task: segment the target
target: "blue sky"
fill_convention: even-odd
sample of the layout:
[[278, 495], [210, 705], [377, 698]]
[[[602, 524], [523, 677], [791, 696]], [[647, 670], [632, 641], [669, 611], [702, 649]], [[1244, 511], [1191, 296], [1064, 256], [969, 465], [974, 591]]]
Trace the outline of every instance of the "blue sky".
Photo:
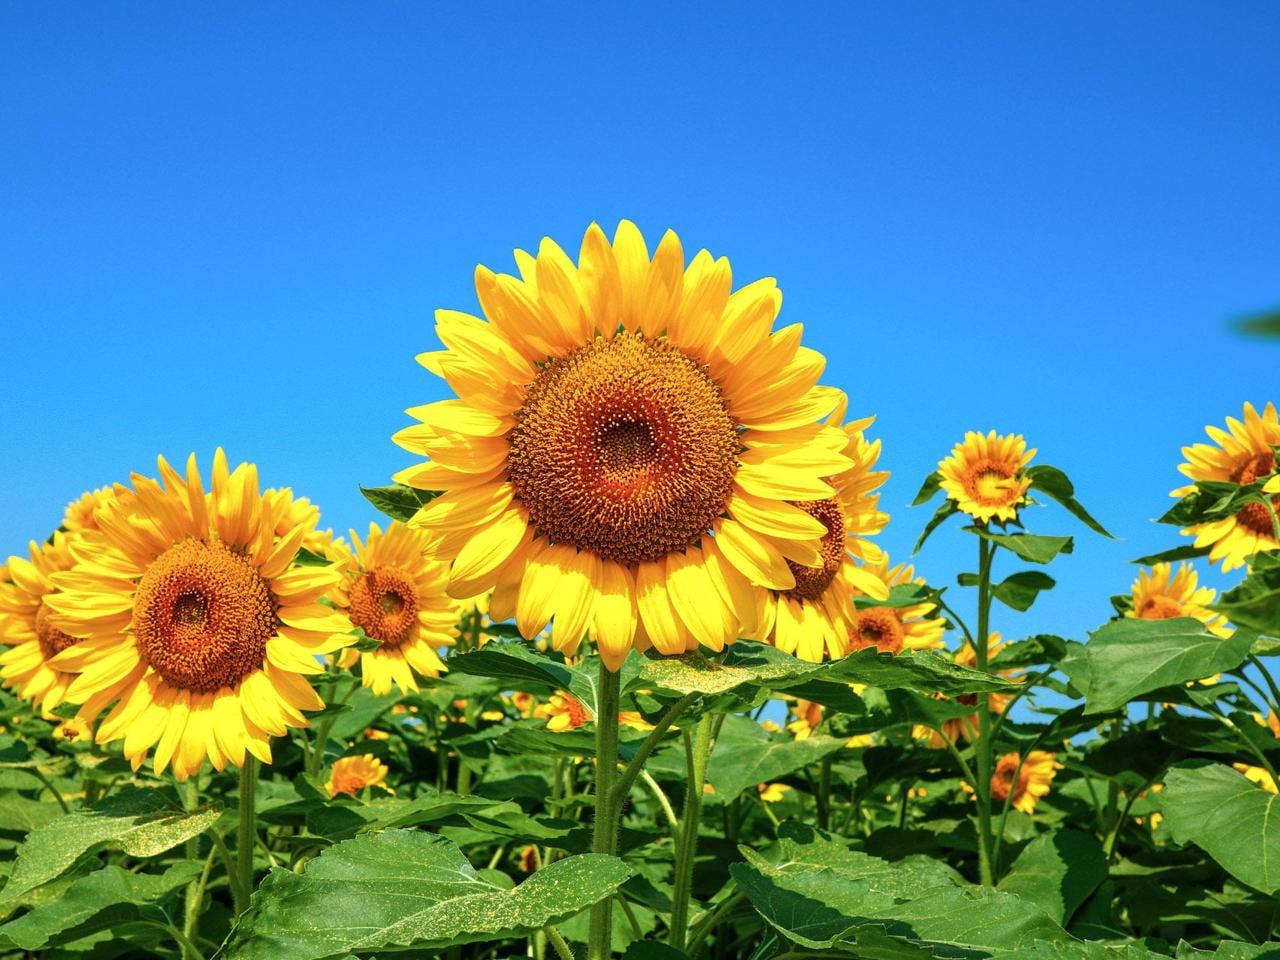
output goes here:
[[[1077, 552], [1053, 566], [1061, 586], [1026, 616], [999, 614], [995, 626], [1014, 636], [1046, 629], [1077, 637], [1109, 616], [1107, 597], [1132, 581], [1129, 559], [1175, 544], [1176, 531], [1149, 523], [1166, 508], [1182, 446], [1249, 401], [1280, 400], [1280, 347], [1231, 335], [1227, 318], [1280, 304], [1280, 6], [1180, 3], [1028, 4], [469, 5], [77, 5], [7, 4], [0, 13], [0, 319], [6, 409], [0, 428], [0, 554], [46, 534], [75, 494], [196, 449], [206, 464], [215, 445], [259, 463], [266, 480], [314, 498], [339, 530], [374, 518], [355, 485], [380, 483], [410, 458], [388, 441], [409, 406], [445, 396], [412, 358], [435, 345], [434, 308], [474, 309], [473, 264], [509, 269], [511, 249], [549, 235], [573, 249], [588, 222], [633, 218], [651, 238], [674, 227], [687, 245], [729, 256], [741, 282], [773, 274], [786, 292], [782, 320], [806, 324], [805, 342], [829, 356], [826, 381], [847, 389], [853, 412], [876, 414], [888, 470], [886, 546], [904, 557], [930, 512], [905, 508], [922, 478], [968, 429], [1019, 431], [1076, 480], [1081, 499], [1122, 539], [1104, 543], [1054, 509], [1029, 518], [1038, 533], [1080, 533]], [[973, 566], [971, 540], [952, 529], [936, 535], [919, 562], [938, 584]]]

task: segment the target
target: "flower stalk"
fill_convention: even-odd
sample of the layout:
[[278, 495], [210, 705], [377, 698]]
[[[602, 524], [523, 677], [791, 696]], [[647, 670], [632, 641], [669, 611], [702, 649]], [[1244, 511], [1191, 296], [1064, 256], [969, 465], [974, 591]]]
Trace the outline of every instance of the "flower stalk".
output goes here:
[[[620, 676], [601, 661], [599, 673], [598, 698], [596, 713], [596, 769], [593, 852], [614, 855], [616, 851], [619, 805], [613, 801], [613, 786], [616, 778], [618, 751], [618, 719], [620, 704]], [[588, 960], [606, 960], [611, 954], [612, 898], [606, 898], [593, 908], [590, 915]]]

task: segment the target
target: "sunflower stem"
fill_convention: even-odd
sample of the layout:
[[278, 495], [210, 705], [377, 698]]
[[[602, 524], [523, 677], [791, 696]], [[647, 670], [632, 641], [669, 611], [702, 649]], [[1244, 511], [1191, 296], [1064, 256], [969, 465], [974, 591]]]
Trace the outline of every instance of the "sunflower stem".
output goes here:
[[235, 904], [236, 914], [240, 915], [247, 909], [254, 886], [254, 863], [256, 811], [255, 794], [258, 775], [258, 758], [246, 754], [243, 764], [240, 769], [239, 802], [239, 817], [236, 852], [238, 877], [233, 889], [239, 891], [239, 902]]
[[[981, 693], [979, 697], [979, 734], [976, 746], [977, 781], [974, 785], [978, 808], [979, 830], [979, 865], [980, 879], [983, 885], [994, 886], [995, 881], [992, 857], [991, 784], [993, 760], [992, 729], [989, 694]], [[977, 633], [974, 639], [976, 667], [984, 672], [988, 669], [989, 653], [988, 649], [991, 596], [991, 578], [992, 556], [996, 546], [979, 536], [979, 565]]]
[[708, 761], [713, 739], [712, 714], [704, 714], [698, 721], [692, 741], [685, 733], [688, 778], [677, 848], [669, 943], [678, 950], [685, 950], [692, 886], [692, 878], [700, 824], [701, 805]]
[[[614, 855], [616, 851], [620, 804], [613, 803], [613, 786], [617, 771], [618, 743], [618, 718], [620, 702], [620, 676], [601, 661], [599, 673], [598, 696], [595, 719], [596, 733], [595, 803], [592, 852]], [[591, 909], [589, 932], [589, 960], [606, 960], [611, 956], [612, 898], [606, 898]]]

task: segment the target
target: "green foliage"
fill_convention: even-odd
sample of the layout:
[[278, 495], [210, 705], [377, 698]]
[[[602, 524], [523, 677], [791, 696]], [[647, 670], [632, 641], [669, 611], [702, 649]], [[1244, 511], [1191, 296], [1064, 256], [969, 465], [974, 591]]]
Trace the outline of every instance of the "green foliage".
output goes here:
[[1254, 558], [1247, 576], [1239, 585], [1225, 593], [1213, 609], [1228, 616], [1233, 623], [1240, 627], [1280, 637], [1280, 553], [1263, 553]]
[[377, 510], [393, 520], [407, 522], [425, 505], [429, 503], [438, 496], [438, 492], [419, 490], [399, 483], [381, 487], [359, 487], [360, 491]]

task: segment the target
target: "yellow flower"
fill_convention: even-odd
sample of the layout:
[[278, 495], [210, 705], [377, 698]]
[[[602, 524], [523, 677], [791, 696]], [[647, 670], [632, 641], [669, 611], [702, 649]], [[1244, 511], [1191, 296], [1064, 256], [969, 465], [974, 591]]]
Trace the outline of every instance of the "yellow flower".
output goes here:
[[547, 729], [556, 732], [563, 732], [580, 727], [593, 719], [582, 702], [564, 690], [550, 696], [548, 703], [537, 706], [533, 711], [533, 716], [548, 718]]
[[270, 763], [270, 738], [309, 724], [302, 711], [324, 707], [305, 677], [323, 671], [318, 657], [353, 642], [343, 617], [317, 601], [336, 584], [337, 574], [328, 568], [290, 566], [309, 529], [304, 525], [278, 536], [277, 503], [260, 495], [256, 467], [242, 463], [232, 473], [220, 448], [214, 458], [211, 490], [206, 492], [193, 454], [182, 476], [160, 457], [161, 481], [134, 474], [132, 494], [100, 506], [94, 514], [101, 529], [71, 541], [77, 566], [51, 578], [60, 591], [46, 596], [52, 625], [79, 640], [54, 657], [53, 667], [80, 674], [67, 691], [68, 700], [84, 703], [79, 716], [88, 721], [115, 704], [97, 729], [97, 743], [123, 739], [123, 752], [137, 770], [154, 746], [157, 773], [171, 764], [179, 780], [197, 772], [207, 756], [216, 769], [243, 763], [245, 751]]
[[519, 863], [521, 871], [525, 873], [533, 873], [539, 868], [540, 858], [539, 852], [537, 847], [533, 845], [526, 845], [519, 851]]
[[374, 728], [369, 728], [364, 731], [364, 739], [374, 741], [384, 741], [389, 739], [391, 735], [388, 731], [385, 731]]
[[781, 732], [782, 727], [773, 720], [765, 719], [760, 721], [760, 725], [765, 731], [773, 733]]
[[624, 727], [644, 731], [654, 730], [654, 725], [645, 721], [642, 715], [637, 711], [621, 711], [619, 714], [619, 724]]
[[[1269, 402], [1260, 415], [1251, 404], [1245, 403], [1243, 411], [1243, 422], [1227, 417], [1227, 430], [1207, 425], [1206, 432], [1214, 444], [1199, 443], [1182, 449], [1186, 461], [1178, 469], [1193, 481], [1218, 481], [1247, 485], [1267, 477], [1278, 469], [1273, 447], [1280, 445], [1280, 422], [1275, 405]], [[1183, 534], [1195, 537], [1195, 547], [1210, 547], [1210, 562], [1222, 562], [1222, 571], [1227, 572], [1244, 565], [1248, 557], [1256, 553], [1279, 549], [1270, 513], [1262, 503], [1249, 503], [1231, 517], [1185, 527]], [[1193, 485], [1172, 490], [1172, 496], [1181, 497], [1194, 491]], [[1273, 508], [1280, 509], [1280, 495], [1271, 500]], [[1271, 489], [1274, 479], [1265, 488], [1270, 494], [1280, 491]]]
[[0, 654], [0, 678], [23, 698], [48, 712], [64, 702], [74, 674], [50, 666], [50, 660], [68, 647], [78, 642], [78, 638], [62, 631], [52, 624], [48, 598], [58, 590], [51, 578], [56, 573], [70, 569], [75, 561], [70, 549], [71, 536], [58, 531], [49, 542], [41, 544], [31, 541], [29, 545], [29, 560], [11, 556], [6, 566], [8, 582], [0, 582], [0, 643], [11, 647]]
[[867, 747], [874, 745], [876, 741], [875, 735], [871, 733], [854, 735], [848, 739], [845, 744], [846, 748], [855, 749]]
[[92, 732], [89, 724], [79, 717], [74, 717], [61, 721], [56, 729], [55, 736], [59, 739], [69, 743], [90, 741], [92, 737]]
[[526, 718], [532, 716], [537, 705], [535, 695], [524, 691], [515, 691], [507, 698], [520, 716]]
[[1268, 792], [1274, 794], [1280, 793], [1275, 780], [1267, 769], [1257, 766], [1253, 766], [1242, 763], [1234, 763], [1232, 766], [1249, 780]]
[[[975, 708], [974, 712], [965, 717], [953, 718], [943, 722], [941, 735], [931, 728], [921, 725], [913, 726], [913, 737], [925, 740], [927, 746], [938, 749], [946, 748], [946, 740], [955, 743], [969, 739], [971, 733], [976, 736], [979, 726], [979, 716], [976, 709], [980, 703], [978, 694], [963, 694], [953, 698], [958, 703]], [[972, 668], [977, 666], [977, 654], [973, 647], [966, 643], [952, 656], [955, 663]], [[1009, 694], [991, 693], [987, 695], [989, 708], [993, 714], [1002, 714], [1007, 708], [1012, 698]], [[991, 632], [988, 641], [988, 660], [994, 660], [1005, 641], [999, 632]], [[1016, 669], [997, 670], [996, 675], [1016, 681], [1023, 679], [1016, 675]], [[944, 700], [949, 698], [937, 693], [936, 698]]]
[[786, 729], [792, 733], [794, 739], [799, 740], [805, 739], [812, 735], [823, 720], [823, 709], [821, 705], [802, 699], [796, 699], [788, 708], [790, 715], [795, 718], [787, 724]]
[[[323, 555], [329, 555], [328, 548], [334, 540], [332, 530], [322, 530], [318, 528], [321, 517], [320, 509], [305, 497], [294, 497], [292, 490], [288, 488], [271, 488], [263, 492], [264, 499], [272, 502], [278, 518], [276, 533], [281, 536], [301, 526], [309, 532], [304, 536], [302, 546], [311, 551]], [[329, 559], [338, 559], [335, 555]]]
[[870, 443], [864, 435], [872, 417], [840, 425], [845, 405], [843, 400], [827, 423], [829, 427], [839, 427], [845, 439], [842, 451], [853, 466], [827, 479], [835, 489], [835, 495], [820, 500], [798, 501], [793, 505], [821, 523], [824, 530], [818, 545], [822, 561], [816, 565], [789, 558], [785, 560], [796, 584], [789, 590], [768, 592], [763, 617], [769, 641], [783, 651], [812, 662], [820, 662], [826, 654], [835, 660], [847, 654], [854, 613], [850, 595], [857, 592], [885, 599], [888, 590], [882, 581], [855, 563], [853, 558], [882, 559], [883, 553], [865, 537], [882, 531], [889, 517], [878, 509], [879, 494], [874, 492], [890, 474], [873, 470], [880, 453], [880, 440]]
[[361, 790], [370, 787], [377, 787], [391, 793], [395, 792], [384, 783], [389, 771], [387, 765], [370, 753], [359, 756], [350, 756], [339, 759], [333, 765], [326, 786], [329, 796], [333, 797], [341, 793], [354, 796]]
[[611, 243], [596, 224], [586, 231], [577, 265], [550, 239], [543, 240], [536, 257], [517, 251], [521, 278], [478, 268], [475, 288], [486, 320], [453, 311], [438, 311], [436, 331], [446, 348], [418, 357], [425, 367], [445, 379], [459, 397], [410, 409], [420, 423], [398, 432], [396, 442], [430, 461], [400, 472], [395, 479], [424, 490], [445, 491], [410, 522], [429, 533], [432, 549], [451, 564], [449, 593], [463, 599], [494, 588], [490, 614], [497, 622], [514, 616], [521, 633], [531, 640], [553, 618], [555, 647], [572, 655], [589, 631], [608, 668], [617, 669], [633, 645], [678, 655], [701, 644], [717, 651], [736, 637], [761, 632], [762, 589], [790, 591], [797, 581], [787, 561], [821, 567], [823, 524], [792, 503], [832, 497], [828, 478], [851, 468], [839, 429], [817, 423], [834, 409], [842, 394], [816, 384], [826, 361], [800, 343], [800, 325], [772, 331], [782, 298], [773, 280], [760, 280], [731, 294], [730, 264], [703, 251], [686, 267], [679, 239], [668, 231], [651, 258], [638, 228], [623, 220]]
[[1232, 632], [1225, 617], [1207, 609], [1214, 599], [1216, 591], [1208, 587], [1199, 587], [1196, 571], [1185, 561], [1174, 574], [1170, 563], [1159, 563], [1152, 567], [1150, 573], [1141, 570], [1132, 587], [1132, 608], [1127, 615], [1133, 618], [1157, 620], [1185, 617], [1195, 618], [1205, 624], [1206, 629], [1221, 637], [1229, 636]]
[[[853, 611], [852, 621], [849, 626], [849, 652], [872, 646], [882, 652], [896, 654], [906, 650], [933, 649], [944, 647], [942, 639], [946, 625], [945, 618], [934, 616], [937, 611], [935, 605], [924, 603], [901, 608], [873, 607]], [[906, 563], [890, 568], [888, 555], [884, 555], [879, 560], [864, 563], [861, 569], [881, 586], [875, 593], [865, 594], [882, 600], [892, 587], [903, 584], [925, 584], [925, 579], [914, 577], [914, 568]]]
[[1025, 502], [1030, 480], [1024, 471], [1037, 450], [1027, 450], [1025, 439], [1020, 435], [999, 435], [993, 430], [987, 435], [971, 432], [966, 433], [965, 440], [955, 446], [949, 457], [939, 463], [942, 490], [963, 512], [980, 521], [1016, 521], [1018, 506]]
[[781, 783], [775, 783], [763, 784], [758, 784], [758, 788], [761, 800], [766, 803], [776, 803], [784, 799], [786, 793], [792, 789], [789, 785]]
[[62, 528], [69, 533], [75, 534], [87, 531], [95, 531], [99, 529], [94, 514], [99, 507], [116, 498], [117, 492], [111, 487], [102, 487], [85, 493], [67, 506], [62, 524]]
[[435, 677], [447, 669], [437, 651], [453, 644], [457, 617], [452, 600], [446, 595], [447, 571], [444, 565], [427, 557], [426, 537], [423, 532], [393, 521], [385, 532], [371, 522], [365, 543], [351, 530], [353, 563], [339, 564], [348, 571], [339, 589], [331, 596], [336, 607], [345, 613], [351, 626], [358, 627], [379, 645], [370, 651], [345, 650], [338, 665], [349, 668], [359, 661], [363, 685], [378, 695], [390, 694], [393, 684], [406, 693], [420, 689], [414, 674]]
[[1062, 764], [1056, 762], [1053, 754], [1045, 751], [1033, 750], [1028, 753], [1019, 766], [1020, 755], [1016, 752], [1003, 755], [998, 759], [991, 781], [991, 795], [993, 804], [1003, 804], [1013, 791], [1012, 807], [1024, 813], [1032, 815], [1039, 799], [1049, 793], [1051, 783]]

